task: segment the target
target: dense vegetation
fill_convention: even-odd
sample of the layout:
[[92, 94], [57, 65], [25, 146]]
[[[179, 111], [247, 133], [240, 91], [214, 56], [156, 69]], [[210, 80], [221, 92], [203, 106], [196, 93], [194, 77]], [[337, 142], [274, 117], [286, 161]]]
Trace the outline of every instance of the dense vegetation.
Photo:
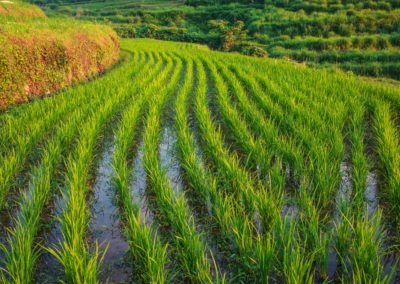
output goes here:
[[[10, 109], [0, 117], [0, 205], [2, 209], [1, 228], [0, 279], [4, 283], [41, 283], [64, 280], [68, 283], [94, 283], [109, 280], [115, 284], [121, 281], [151, 283], [218, 283], [222, 282], [265, 283], [320, 283], [326, 281], [361, 283], [387, 283], [400, 280], [395, 264], [400, 242], [400, 165], [399, 128], [400, 92], [398, 88], [360, 80], [356, 77], [315, 70], [283, 61], [245, 57], [237, 54], [215, 52], [199, 45], [135, 39], [123, 41], [124, 59], [121, 64], [100, 78], [55, 96]], [[97, 215], [103, 220], [113, 220], [106, 226], [96, 225]], [[130, 261], [119, 261], [125, 253]]]
[[222, 0], [218, 1], [198, 0], [176, 1], [156, 0], [130, 1], [126, 0], [108, 1], [81, 1], [59, 0], [52, 1], [32, 0], [43, 5], [48, 14], [67, 15], [93, 20], [110, 23], [122, 37], [146, 37], [167, 40], [203, 43], [208, 45], [212, 48], [227, 51], [237, 51], [247, 55], [286, 58], [308, 63], [309, 65], [344, 69], [361, 75], [389, 77], [400, 80], [400, 2], [395, 0], [368, 1], [364, 0], [289, 1], [283, 0]]
[[0, 110], [16, 103], [23, 102], [38, 96], [52, 93], [69, 85], [90, 78], [95, 75], [103, 72], [117, 61], [119, 57], [119, 40], [117, 35], [110, 27], [64, 19], [46, 18], [42, 10], [32, 5], [18, 2], [0, 2]]

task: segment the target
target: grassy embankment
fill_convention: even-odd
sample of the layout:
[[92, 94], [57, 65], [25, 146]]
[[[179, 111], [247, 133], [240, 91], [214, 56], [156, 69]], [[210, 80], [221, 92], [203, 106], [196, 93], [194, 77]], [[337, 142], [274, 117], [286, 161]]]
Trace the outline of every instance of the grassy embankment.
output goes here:
[[0, 3], [0, 109], [3, 109], [14, 104], [28, 101], [35, 97], [50, 94], [67, 86], [90, 78], [112, 66], [119, 58], [119, 38], [112, 29], [106, 26], [65, 19], [47, 18], [41, 9], [35, 6], [24, 3], [12, 1]]

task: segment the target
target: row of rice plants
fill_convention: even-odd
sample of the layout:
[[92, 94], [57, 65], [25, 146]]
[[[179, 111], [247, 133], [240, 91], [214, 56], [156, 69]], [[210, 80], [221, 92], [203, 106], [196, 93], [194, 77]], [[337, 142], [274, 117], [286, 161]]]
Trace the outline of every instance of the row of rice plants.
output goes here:
[[170, 96], [175, 93], [178, 85], [180, 76], [183, 71], [182, 66], [182, 61], [179, 59], [176, 64], [175, 72], [171, 77], [168, 85], [164, 92], [161, 92], [159, 96], [154, 96], [151, 103], [145, 127], [144, 142], [145, 147], [144, 164], [154, 192], [156, 197], [156, 202], [163, 219], [172, 226], [173, 234], [173, 238], [172, 242], [180, 263], [180, 268], [184, 273], [184, 277], [191, 281], [202, 283], [212, 283], [211, 266], [206, 252], [207, 250], [201, 233], [197, 233], [192, 213], [187, 208], [184, 194], [177, 194], [172, 187], [160, 163], [158, 154], [159, 136], [161, 125], [160, 119], [164, 105]]
[[[219, 204], [224, 204], [229, 205], [225, 210], [233, 216], [229, 223], [232, 229], [226, 228], [229, 233], [228, 236], [233, 239], [238, 248], [240, 259], [237, 264], [240, 268], [248, 270], [244, 277], [249, 277], [253, 275], [258, 279], [265, 281], [270, 277], [274, 267], [273, 262], [276, 259], [273, 258], [275, 247], [273, 227], [276, 220], [280, 221], [281, 201], [282, 193], [279, 192], [280, 188], [267, 188], [258, 184], [256, 189], [250, 173], [241, 167], [237, 156], [231, 153], [225, 148], [222, 133], [211, 119], [211, 115], [206, 103], [207, 85], [206, 74], [202, 63], [195, 59], [198, 81], [195, 102], [195, 112], [196, 120], [200, 130], [201, 137], [204, 143], [204, 151], [214, 164], [219, 182], [224, 182], [228, 184], [224, 188], [230, 189], [226, 193], [230, 197]], [[258, 212], [266, 231], [264, 234], [257, 232], [254, 223], [252, 213]], [[222, 221], [227, 220], [227, 216], [222, 215]]]
[[[331, 252], [329, 248], [332, 242], [333, 234], [330, 229], [325, 233], [321, 234], [323, 231], [314, 206], [313, 203], [313, 197], [303, 193], [299, 195], [300, 197], [300, 204], [306, 217], [302, 223], [304, 227], [303, 231], [308, 235], [307, 239], [309, 244], [308, 247], [315, 253], [321, 276], [325, 278], [327, 277], [329, 256]], [[361, 247], [370, 252], [370, 256], [378, 257], [382, 253], [380, 245], [382, 238], [372, 239], [367, 240], [365, 232], [369, 230], [375, 230], [375, 234], [371, 234], [371, 236], [379, 236], [379, 221], [377, 216], [373, 222], [368, 222], [368, 219], [358, 219], [357, 222], [363, 225], [354, 224], [354, 227], [349, 228], [347, 219], [344, 223], [348, 230], [352, 230], [356, 236], [360, 236], [364, 231], [364, 242], [353, 245], [363, 246]], [[357, 272], [364, 273], [363, 278], [366, 274], [380, 280], [382, 269], [381, 265], [376, 265], [374, 270], [366, 266], [367, 260], [363, 264], [360, 259], [354, 258], [361, 255], [357, 254], [353, 257], [353, 261], [350, 267], [357, 268]], [[366, 182], [365, 169], [362, 169], [362, 165], [357, 165], [357, 169], [364, 172], [364, 175], [359, 177], [357, 183], [363, 182], [363, 186]], [[336, 224], [339, 233], [344, 232], [340, 228], [340, 223]], [[339, 245], [339, 249], [343, 240], [340, 235], [338, 239]], [[360, 275], [353, 275], [354, 279], [362, 279]], [[360, 241], [356, 238], [352, 238], [347, 241]], [[343, 266], [346, 274], [350, 273], [345, 266]], [[366, 187], [364, 185], [363, 190], [361, 197], [362, 199]], [[339, 252], [339, 258], [343, 260], [343, 255]], [[347, 204], [340, 204], [347, 209]], [[363, 134], [357, 140], [363, 139]], [[360, 154], [364, 157], [362, 150]], [[357, 157], [359, 161], [361, 157]], [[363, 164], [363, 161], [358, 162]], [[354, 91], [349, 93], [354, 93]], [[370, 273], [365, 273], [367, 271]]]
[[395, 118], [389, 105], [385, 103], [375, 100], [371, 100], [371, 107], [373, 115], [373, 126], [376, 148], [376, 152], [379, 158], [379, 164], [384, 180], [381, 193], [386, 214], [387, 222], [391, 229], [395, 244], [398, 246], [400, 245], [400, 142], [399, 144], [400, 139], [398, 126], [395, 123]]
[[[381, 208], [369, 208], [370, 206], [367, 199], [369, 194], [367, 181], [369, 173], [371, 170], [364, 143], [365, 135], [365, 117], [366, 109], [360, 99], [352, 101], [351, 107], [350, 120], [349, 127], [349, 138], [351, 146], [352, 182], [352, 189], [353, 193], [350, 201], [345, 205], [350, 208], [344, 208], [341, 213], [345, 224], [348, 225], [352, 236], [350, 246], [348, 246], [348, 240], [338, 237], [343, 245], [339, 246], [348, 250], [340, 251], [342, 265], [344, 268], [348, 262], [350, 267], [347, 273], [351, 272], [353, 281], [362, 282], [369, 282], [390, 283], [391, 277], [390, 273], [385, 272], [384, 261], [385, 250], [384, 245], [384, 238], [386, 237], [381, 219]], [[345, 279], [349, 276], [345, 276]]]
[[[209, 61], [204, 61], [205, 65], [209, 71], [209, 73], [215, 87], [215, 94], [218, 105], [218, 110], [221, 114], [224, 122], [229, 128], [229, 132], [234, 138], [236, 143], [247, 156], [246, 161], [250, 163], [253, 169], [259, 169], [264, 177], [266, 173], [265, 166], [269, 165], [272, 156], [265, 147], [264, 143], [259, 139], [255, 139], [235, 107], [231, 104], [230, 100], [228, 87], [223, 80], [226, 80], [231, 83], [227, 77], [221, 78], [215, 65], [210, 63]], [[237, 91], [233, 87], [232, 92]]]
[[[193, 133], [191, 134], [188, 117], [188, 97], [191, 90], [194, 86], [190, 84], [195, 70], [198, 78], [197, 86], [194, 91], [198, 94], [206, 91], [206, 81], [205, 72], [199, 61], [197, 61], [194, 69], [193, 63], [189, 60], [186, 74], [187, 78], [186, 82], [179, 91], [176, 103], [176, 125], [178, 136], [178, 145], [182, 167], [183, 167], [193, 189], [201, 196], [204, 205], [206, 205], [209, 201], [212, 208], [213, 215], [220, 229], [222, 234], [219, 238], [231, 240], [234, 245], [235, 250], [239, 251], [240, 259], [236, 263], [247, 270], [255, 272], [256, 274], [249, 273], [247, 276], [254, 280], [258, 277], [267, 277], [272, 267], [271, 263], [273, 256], [272, 252], [263, 246], [268, 246], [269, 242], [257, 242], [252, 221], [247, 216], [233, 198], [224, 195], [217, 187], [217, 182], [208, 170], [203, 167], [204, 160], [199, 162], [196, 154], [197, 150]], [[258, 234], [258, 240], [262, 237]], [[268, 278], [261, 278], [265, 280]]]
[[[25, 283], [30, 282], [33, 276], [35, 263], [40, 252], [39, 247], [34, 245], [35, 239], [39, 229], [40, 217], [44, 207], [52, 197], [54, 192], [52, 188], [55, 182], [53, 179], [59, 165], [73, 141], [76, 135], [79, 123], [83, 120], [94, 110], [109, 99], [115, 97], [116, 92], [110, 95], [106, 92], [102, 92], [100, 88], [96, 88], [92, 90], [96, 95], [87, 96], [92, 102], [81, 108], [76, 107], [74, 111], [70, 113], [68, 119], [56, 129], [53, 138], [48, 141], [44, 147], [41, 162], [30, 170], [31, 178], [27, 190], [22, 192], [17, 215], [13, 219], [12, 226], [9, 230], [7, 245], [2, 247], [5, 253], [5, 257], [4, 261], [6, 265], [7, 278], [13, 281]], [[137, 75], [141, 66], [146, 63], [140, 60], [133, 74]], [[115, 82], [115, 78], [107, 83]], [[109, 87], [117, 87], [116, 83]]]
[[96, 144], [99, 135], [101, 131], [114, 114], [126, 107], [126, 100], [130, 104], [134, 104], [137, 97], [138, 83], [132, 85], [129, 79], [119, 83], [120, 89], [110, 91], [118, 93], [116, 100], [108, 100], [81, 129], [82, 135], [74, 151], [68, 158], [66, 166], [67, 168], [65, 190], [63, 197], [65, 201], [65, 206], [60, 217], [59, 216], [63, 238], [58, 248], [51, 248], [50, 250], [64, 266], [66, 281], [77, 283], [96, 282], [99, 267], [98, 263], [101, 259], [97, 246], [94, 252], [90, 252], [85, 237], [88, 225], [89, 211], [86, 201], [87, 194], [90, 188], [89, 184], [90, 170], [93, 163], [93, 157]]
[[[153, 226], [145, 223], [142, 219], [140, 209], [140, 204], [132, 200], [130, 189], [130, 179], [132, 167], [129, 164], [129, 157], [130, 151], [134, 146], [134, 139], [140, 120], [151, 96], [155, 96], [163, 80], [157, 80], [151, 86], [141, 88], [139, 91], [138, 101], [127, 109], [122, 116], [121, 121], [115, 134], [115, 150], [113, 160], [113, 165], [115, 172], [114, 181], [119, 199], [120, 206], [124, 221], [126, 230], [126, 235], [132, 255], [135, 260], [135, 271], [137, 276], [145, 283], [165, 283], [169, 278], [169, 274], [165, 266], [167, 262], [167, 246], [162, 245]], [[142, 73], [148, 78], [155, 77], [147, 72]]]
[[[317, 206], [323, 215], [326, 215], [331, 207], [331, 202], [338, 186], [338, 182], [340, 178], [339, 165], [343, 156], [343, 143], [337, 139], [330, 143], [323, 143], [318, 134], [305, 127], [305, 123], [295, 118], [287, 111], [271, 100], [268, 91], [267, 96], [260, 88], [261, 92], [252, 93], [254, 100], [265, 115], [269, 116], [278, 126], [280, 134], [290, 138], [294, 141], [296, 141], [308, 158], [308, 161], [310, 170], [308, 174], [312, 178], [312, 182], [314, 186], [314, 191], [318, 193], [318, 202], [321, 203]], [[283, 96], [286, 95], [282, 93], [279, 95]], [[264, 80], [266, 83], [269, 79]]]
[[[117, 73], [121, 76], [128, 77], [131, 73], [129, 72], [132, 68], [125, 64], [127, 61], [142, 62], [148, 57], [148, 51], [135, 51], [131, 53], [126, 53], [121, 59], [119, 64], [108, 72], [107, 75], [101, 77], [86, 84], [78, 85], [73, 88], [68, 88], [56, 96], [48, 97], [43, 100], [36, 100], [31, 103], [8, 109], [0, 118], [1, 131], [0, 134], [0, 153], [4, 153], [17, 146], [22, 142], [20, 139], [21, 135], [29, 135], [35, 132], [37, 128], [44, 127], [42, 123], [51, 120], [55, 121], [52, 116], [58, 115], [61, 118], [68, 114], [75, 107], [81, 106], [90, 101], [90, 97], [83, 94], [84, 90], [101, 85], [111, 77]], [[74, 95], [69, 95], [73, 89]], [[18, 125], [20, 126], [17, 128], [13, 126]]]
[[[6, 127], [2, 128], [1, 133], [12, 138], [12, 140], [5, 138], [2, 142], [7, 150], [2, 155], [0, 159], [0, 209], [3, 209], [5, 204], [7, 195], [12, 188], [15, 182], [15, 178], [22, 170], [29, 156], [34, 150], [37, 144], [44, 138], [46, 133], [52, 133], [55, 127], [64, 120], [73, 109], [84, 105], [90, 101], [90, 96], [87, 96], [87, 92], [90, 92], [91, 88], [96, 88], [101, 85], [110, 83], [111, 76], [107, 76], [97, 81], [83, 86], [73, 92], [77, 95], [72, 96], [67, 92], [61, 96], [57, 96], [57, 100], [52, 98], [30, 105], [23, 113], [33, 114], [41, 119], [35, 122], [31, 114], [29, 119], [23, 121], [10, 119], [5, 122]], [[126, 67], [117, 70], [113, 73], [116, 77], [125, 78], [128, 76], [123, 73], [131, 74]], [[41, 109], [42, 104], [46, 104], [51, 106], [45, 114]], [[10, 129], [25, 130], [17, 133]], [[24, 125], [29, 125], [28, 129], [24, 128]]]
[[15, 218], [13, 222], [13, 226], [9, 231], [9, 235], [7, 245], [9, 248], [4, 247], [6, 257], [5, 260], [8, 277], [14, 281], [24, 283], [31, 282], [33, 275], [35, 262], [39, 255], [39, 251], [38, 247], [34, 247], [35, 238], [39, 229], [39, 223], [41, 214], [44, 207], [52, 197], [54, 192], [52, 189], [54, 182], [52, 179], [62, 159], [65, 155], [75, 136], [79, 125], [92, 111], [96, 109], [108, 99], [113, 99], [116, 93], [112, 94], [113, 96], [106, 96], [104, 92], [98, 92], [96, 96], [91, 96], [91, 103], [81, 108], [76, 108], [69, 116], [67, 121], [56, 129], [56, 133], [52, 139], [48, 141], [43, 151], [42, 160], [37, 166], [32, 168], [31, 173], [32, 177], [30, 181], [28, 190], [22, 193], [21, 202], [18, 209], [19, 213]]
[[[355, 236], [350, 240], [354, 243], [353, 248], [360, 246], [360, 251], [370, 252], [364, 256], [371, 256], [364, 259], [360, 259], [361, 254], [355, 253], [352, 257], [352, 262], [351, 266], [355, 270], [352, 277], [361, 281], [367, 279], [373, 279], [383, 281], [389, 280], [382, 275], [383, 268], [380, 264], [373, 267], [368, 266], [368, 259], [382, 259], [382, 236], [380, 228], [380, 223], [379, 219], [380, 213], [378, 212], [369, 221], [368, 216], [356, 220], [354, 225], [350, 228]], [[355, 177], [357, 180], [359, 191], [357, 195], [359, 200], [365, 201], [363, 198], [368, 170], [365, 169], [365, 159], [362, 146], [360, 152], [360, 141], [362, 145], [363, 133], [356, 135], [358, 136], [354, 142], [357, 146], [354, 147], [356, 157], [352, 160], [356, 166]], [[328, 232], [324, 236], [320, 236], [313, 234], [309, 234], [308, 240], [313, 240], [311, 248], [316, 248], [315, 253], [317, 260], [319, 257], [321, 265], [326, 267], [329, 255], [329, 248], [332, 236], [332, 232]], [[306, 212], [308, 227], [304, 227], [306, 232], [317, 232], [322, 229], [318, 229], [318, 220], [313, 208], [315, 208], [311, 199], [302, 193], [301, 198], [302, 209]], [[363, 216], [356, 210], [353, 214], [359, 214], [355, 216]], [[353, 129], [363, 129], [359, 125]], [[311, 231], [309, 225], [312, 225], [315, 229]], [[321, 272], [326, 273], [326, 268], [321, 270]], [[349, 93], [354, 95], [354, 89]], [[317, 244], [323, 244], [322, 248]], [[367, 236], [377, 236], [372, 238]], [[347, 269], [345, 273], [350, 273]], [[357, 96], [354, 96], [357, 101]], [[346, 226], [348, 221], [347, 219]]]

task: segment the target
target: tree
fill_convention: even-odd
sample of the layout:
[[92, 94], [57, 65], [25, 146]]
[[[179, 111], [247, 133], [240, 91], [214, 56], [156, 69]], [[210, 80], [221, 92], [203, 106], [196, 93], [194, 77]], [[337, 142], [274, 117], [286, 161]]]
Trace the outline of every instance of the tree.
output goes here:
[[243, 21], [237, 21], [231, 26], [228, 21], [222, 20], [211, 20], [207, 23], [211, 26], [211, 30], [219, 34], [220, 39], [219, 48], [225, 51], [229, 51], [233, 49], [237, 44], [245, 38], [244, 24]]

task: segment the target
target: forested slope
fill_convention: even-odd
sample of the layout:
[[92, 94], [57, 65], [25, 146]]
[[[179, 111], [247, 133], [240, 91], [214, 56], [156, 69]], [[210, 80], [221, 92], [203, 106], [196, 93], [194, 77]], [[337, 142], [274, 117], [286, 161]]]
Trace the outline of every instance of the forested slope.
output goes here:
[[330, 0], [326, 1], [312, 0], [287, 1], [283, 0], [223, 0], [219, 1], [197, 0], [178, 1], [168, 0], [122, 0], [88, 1], [56, 0], [52, 1], [32, 0], [41, 4], [49, 15], [68, 15], [80, 18], [105, 22], [109, 24], [123, 37], [145, 37], [176, 41], [196, 42], [206, 44], [212, 48], [227, 51], [234, 51], [253, 56], [267, 56], [304, 62], [311, 66], [350, 71], [360, 75], [400, 79], [400, 1], [392, 0], [369, 1], [363, 0]]

